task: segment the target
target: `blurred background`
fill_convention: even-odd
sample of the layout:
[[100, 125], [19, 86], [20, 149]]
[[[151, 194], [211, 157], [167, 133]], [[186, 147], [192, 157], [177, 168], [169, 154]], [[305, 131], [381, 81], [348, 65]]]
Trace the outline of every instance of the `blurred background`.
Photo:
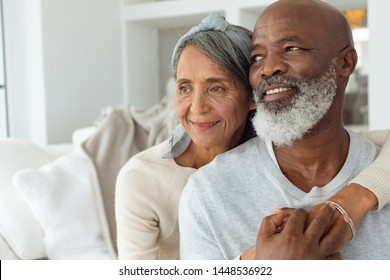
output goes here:
[[[166, 86], [169, 76], [169, 62], [174, 44], [182, 34], [212, 11], [221, 12], [229, 22], [252, 29], [259, 14], [273, 0], [170, 0], [166, 1], [136, 0], [0, 0], [0, 9], [0, 138], [12, 137], [23, 138], [42, 145], [71, 142], [72, 132], [79, 128], [92, 125], [104, 107], [128, 104], [145, 109], [157, 104], [166, 93]], [[390, 1], [364, 0], [328, 0], [331, 4], [343, 11], [350, 21], [359, 58], [358, 67], [349, 84], [346, 96], [344, 119], [346, 125], [355, 129], [384, 129], [390, 127], [390, 93], [386, 88], [387, 67], [390, 63], [387, 47], [390, 43], [390, 33], [383, 27], [390, 26], [390, 18], [386, 15], [390, 7]]]

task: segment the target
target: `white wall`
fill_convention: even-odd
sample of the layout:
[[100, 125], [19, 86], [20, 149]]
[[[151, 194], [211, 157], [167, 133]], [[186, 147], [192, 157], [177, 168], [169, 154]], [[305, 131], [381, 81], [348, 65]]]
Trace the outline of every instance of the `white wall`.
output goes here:
[[120, 0], [4, 0], [7, 70], [8, 76], [8, 90], [10, 113], [10, 136], [26, 138], [40, 144], [69, 142], [73, 131], [78, 128], [91, 125], [98, 116], [102, 108], [109, 105], [116, 106], [124, 102], [123, 93], [121, 49]]
[[159, 41], [158, 39], [159, 46], [159, 64], [160, 62], [159, 73], [160, 77], [159, 90], [160, 97], [167, 95], [166, 89], [168, 80], [171, 76], [170, 70], [171, 56], [177, 40], [191, 28], [191, 26], [186, 27], [174, 28], [159, 30]]
[[[159, 47], [156, 43], [158, 40], [158, 32], [156, 29], [134, 24], [128, 26], [122, 31], [125, 32], [123, 39], [126, 44], [123, 45], [125, 57], [127, 64], [124, 68], [125, 80], [125, 93], [124, 95], [126, 103], [131, 104], [139, 108], [148, 108], [158, 103], [160, 100], [159, 94], [160, 90], [158, 86], [160, 81], [158, 73], [160, 64], [159, 59]], [[145, 56], [145, 49], [149, 49]]]
[[390, 8], [390, 1], [386, 1], [368, 0], [368, 23], [370, 31], [369, 50], [369, 74], [368, 78], [369, 96], [369, 127], [372, 129], [383, 129], [390, 128], [390, 103], [389, 74], [388, 67], [390, 64], [390, 59], [388, 47], [390, 46], [390, 32], [387, 30], [390, 25], [390, 18], [387, 14]]

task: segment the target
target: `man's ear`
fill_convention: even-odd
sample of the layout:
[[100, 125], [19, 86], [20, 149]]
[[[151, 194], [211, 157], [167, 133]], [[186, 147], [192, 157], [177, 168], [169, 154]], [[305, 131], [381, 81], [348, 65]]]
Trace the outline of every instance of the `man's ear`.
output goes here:
[[251, 96], [249, 101], [250, 103], [250, 105], [249, 109], [251, 110], [255, 110], [257, 107], [254, 96]]
[[357, 64], [358, 59], [357, 54], [355, 48], [351, 47], [349, 47], [341, 53], [340, 52], [339, 58], [341, 62], [340, 68], [340, 72], [339, 73], [341, 76], [348, 77], [352, 74]]
[[256, 101], [255, 103], [254, 99], [251, 100], [250, 110], [254, 110], [257, 108]]

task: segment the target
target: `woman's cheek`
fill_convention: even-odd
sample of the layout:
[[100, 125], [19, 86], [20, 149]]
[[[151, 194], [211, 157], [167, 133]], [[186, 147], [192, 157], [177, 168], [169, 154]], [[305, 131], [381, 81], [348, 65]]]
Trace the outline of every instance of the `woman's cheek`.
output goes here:
[[187, 106], [185, 102], [177, 102], [175, 99], [175, 109], [176, 113], [179, 118], [180, 119], [184, 118], [186, 115], [188, 111], [188, 104]]

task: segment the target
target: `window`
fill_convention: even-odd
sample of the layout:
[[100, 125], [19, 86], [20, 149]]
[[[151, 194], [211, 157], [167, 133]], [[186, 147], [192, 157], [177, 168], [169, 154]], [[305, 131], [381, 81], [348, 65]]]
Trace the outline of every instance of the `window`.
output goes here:
[[0, 0], [0, 139], [8, 136], [7, 105], [7, 100], [5, 82], [5, 64], [4, 59], [3, 28], [3, 10], [2, 1]]

